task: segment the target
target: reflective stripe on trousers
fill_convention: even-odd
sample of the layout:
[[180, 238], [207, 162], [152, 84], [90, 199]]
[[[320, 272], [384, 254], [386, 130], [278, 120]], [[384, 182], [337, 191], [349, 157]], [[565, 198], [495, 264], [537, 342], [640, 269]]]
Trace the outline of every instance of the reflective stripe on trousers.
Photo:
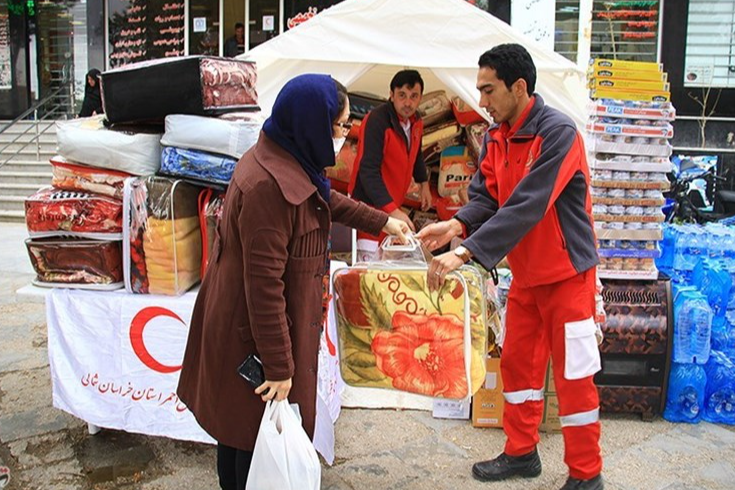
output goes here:
[[513, 392], [504, 392], [503, 394], [505, 401], [511, 404], [521, 404], [527, 401], [542, 401], [544, 394], [544, 390], [527, 389]]
[[585, 412], [581, 412], [559, 417], [560, 421], [562, 427], [579, 427], [595, 423], [599, 421], [599, 406], [598, 408]]

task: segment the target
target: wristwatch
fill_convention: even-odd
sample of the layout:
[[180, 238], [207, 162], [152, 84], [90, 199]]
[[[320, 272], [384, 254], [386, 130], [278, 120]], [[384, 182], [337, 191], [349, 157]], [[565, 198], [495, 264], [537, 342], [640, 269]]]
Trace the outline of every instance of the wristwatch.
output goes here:
[[458, 257], [465, 263], [467, 263], [472, 257], [472, 253], [467, 249], [463, 246], [460, 245], [453, 250], [453, 253]]

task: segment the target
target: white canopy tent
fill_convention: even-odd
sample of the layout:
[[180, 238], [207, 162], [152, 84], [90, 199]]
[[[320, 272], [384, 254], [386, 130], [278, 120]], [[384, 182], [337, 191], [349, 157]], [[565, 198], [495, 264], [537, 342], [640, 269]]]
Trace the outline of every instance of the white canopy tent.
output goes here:
[[479, 94], [476, 88], [477, 62], [481, 54], [495, 45], [512, 42], [522, 44], [532, 55], [538, 71], [537, 90], [549, 104], [565, 111], [583, 128], [586, 117], [587, 91], [584, 84], [584, 72], [576, 65], [562, 56], [544, 47], [498, 19], [463, 0], [346, 0], [318, 14], [310, 20], [259, 46], [239, 57], [257, 62], [259, 102], [265, 114], [269, 114], [278, 92], [289, 79], [304, 73], [328, 73], [353, 91], [364, 91], [388, 97], [389, 82], [395, 72], [406, 67], [420, 70], [425, 82], [425, 92], [444, 88], [450, 95], [457, 95], [477, 110]]

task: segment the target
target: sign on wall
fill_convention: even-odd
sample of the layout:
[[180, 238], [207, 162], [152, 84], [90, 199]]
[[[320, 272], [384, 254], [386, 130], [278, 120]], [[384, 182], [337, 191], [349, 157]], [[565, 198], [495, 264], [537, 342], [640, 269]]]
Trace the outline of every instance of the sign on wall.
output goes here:
[[541, 43], [550, 50], [554, 50], [555, 10], [555, 0], [515, 0], [511, 2], [511, 25], [527, 36], [536, 41]]
[[8, 11], [6, 5], [1, 6], [5, 8], [0, 9], [0, 89], [12, 89], [12, 67], [11, 58], [10, 35], [10, 27]]
[[108, 0], [108, 17], [109, 63], [111, 68], [123, 66], [134, 62], [185, 55], [185, 4], [183, 0]]

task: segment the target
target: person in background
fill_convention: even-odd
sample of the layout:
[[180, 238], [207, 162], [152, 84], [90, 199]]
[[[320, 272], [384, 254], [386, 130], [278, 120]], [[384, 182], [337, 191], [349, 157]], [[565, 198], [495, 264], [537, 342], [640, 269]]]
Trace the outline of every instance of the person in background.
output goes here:
[[78, 117], [88, 117], [103, 113], [100, 84], [100, 70], [92, 69], [86, 74], [85, 85], [85, 94], [81, 109]]
[[[421, 186], [421, 207], [426, 211], [431, 205], [431, 197], [426, 168], [421, 151], [421, 144], [423, 133], [423, 123], [417, 112], [424, 89], [424, 82], [417, 70], [402, 70], [395, 74], [390, 83], [390, 100], [370, 111], [362, 122], [356, 159], [348, 190], [353, 198], [379, 209], [404, 222], [415, 232], [414, 224], [401, 208], [412, 179]], [[380, 237], [358, 234], [358, 248], [361, 254], [375, 252]]]
[[[383, 232], [395, 235], [404, 242], [407, 224], [331, 190], [324, 171], [335, 164], [334, 141], [343, 138], [350, 111], [346, 88], [327, 75], [301, 75], [289, 81], [281, 90], [256, 145], [243, 156], [236, 167], [227, 195], [211, 258], [195, 304], [177, 392], [203, 429], [217, 441], [217, 467], [220, 485], [223, 490], [244, 490], [266, 400], [286, 400], [298, 404], [306, 433], [313, 438], [316, 412], [318, 353], [322, 329], [323, 277], [329, 273], [328, 244], [332, 221], [374, 234]], [[254, 391], [239, 375], [237, 369], [251, 353], [261, 359], [266, 381]]]
[[238, 22], [235, 25], [235, 35], [227, 39], [224, 46], [224, 57], [235, 57], [244, 53], [245, 49], [244, 31], [245, 29], [244, 24]]
[[518, 44], [502, 44], [481, 55], [477, 80], [481, 105], [495, 121], [485, 137], [479, 168], [469, 187], [470, 201], [451, 220], [427, 226], [417, 235], [432, 251], [446, 244], [454, 237], [467, 236], [461, 247], [432, 259], [427, 280], [430, 289], [437, 289], [448, 275], [473, 257], [489, 271], [506, 255], [513, 277], [507, 301], [505, 338], [501, 358], [501, 372], [504, 388], [503, 427], [507, 437], [504, 452], [494, 459], [476, 463], [471, 470], [475, 479], [494, 482], [518, 476], [528, 478], [540, 475], [542, 466], [537, 450], [539, 439], [538, 428], [543, 415], [544, 383], [549, 358], [551, 354], [569, 477], [562, 490], [603, 490], [600, 441], [599, 398], [592, 376], [601, 368], [595, 320], [596, 267], [598, 263], [590, 191], [590, 176], [582, 137], [570, 117], [546, 105], [540, 95], [534, 93], [537, 70], [528, 51]]

